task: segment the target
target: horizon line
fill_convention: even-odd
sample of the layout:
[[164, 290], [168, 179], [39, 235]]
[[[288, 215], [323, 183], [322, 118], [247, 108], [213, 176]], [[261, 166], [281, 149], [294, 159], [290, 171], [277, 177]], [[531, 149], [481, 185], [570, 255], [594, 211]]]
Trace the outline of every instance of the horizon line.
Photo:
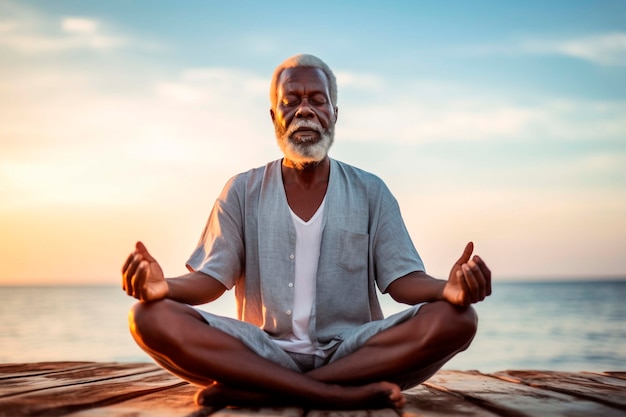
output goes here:
[[[596, 282], [613, 282], [626, 281], [626, 275], [601, 275], [596, 277], [582, 276], [557, 276], [543, 277], [537, 276], [524, 278], [519, 276], [502, 278], [492, 281], [492, 284], [497, 285], [502, 283], [506, 284], [521, 283], [573, 283]], [[50, 282], [36, 281], [30, 282], [0, 282], [0, 287], [116, 287], [121, 285], [115, 283], [102, 281], [92, 282], [74, 282], [66, 281]]]

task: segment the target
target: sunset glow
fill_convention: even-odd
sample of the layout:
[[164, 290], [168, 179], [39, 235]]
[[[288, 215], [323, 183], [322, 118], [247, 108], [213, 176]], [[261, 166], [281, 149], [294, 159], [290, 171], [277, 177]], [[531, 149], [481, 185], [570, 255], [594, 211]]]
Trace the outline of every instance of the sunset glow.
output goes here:
[[[500, 279], [591, 278], [626, 275], [626, 31], [624, 2], [590, 3], [559, 1], [514, 12], [502, 4], [455, 3], [455, 8], [426, 4], [398, 5], [320, 2], [309, 18], [316, 30], [285, 31], [302, 17], [294, 11], [272, 12], [277, 5], [248, 2], [243, 16], [239, 1], [221, 5], [192, 1], [185, 6], [146, 2], [44, 2], [8, 0], [0, 2], [0, 284], [118, 283], [121, 265], [137, 240], [143, 240], [169, 276], [181, 274], [217, 195], [230, 176], [280, 157], [269, 114], [268, 86], [275, 64], [300, 51], [320, 55], [336, 72], [339, 85], [339, 121], [331, 156], [381, 176], [398, 199], [411, 235], [431, 274], [444, 277], [470, 239]], [[148, 15], [139, 22], [136, 11], [140, 9]]]

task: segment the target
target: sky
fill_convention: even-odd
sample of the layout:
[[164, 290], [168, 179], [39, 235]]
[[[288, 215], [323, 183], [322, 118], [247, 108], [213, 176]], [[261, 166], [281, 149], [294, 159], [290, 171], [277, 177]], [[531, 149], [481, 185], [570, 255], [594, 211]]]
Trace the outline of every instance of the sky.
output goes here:
[[0, 0], [0, 284], [118, 284], [123, 261], [141, 239], [171, 277], [185, 273], [184, 263], [195, 246], [211, 208], [226, 181], [235, 174], [281, 157], [269, 115], [269, 82], [275, 66], [291, 55], [310, 52], [326, 61], [337, 75], [339, 117], [331, 156], [381, 176], [398, 200], [409, 231], [430, 275], [444, 278], [470, 239], [493, 272], [493, 281], [615, 278], [626, 276], [626, 1], [477, 2], [331, 1], [300, 3], [241, 1], [113, 1], [101, 2]]

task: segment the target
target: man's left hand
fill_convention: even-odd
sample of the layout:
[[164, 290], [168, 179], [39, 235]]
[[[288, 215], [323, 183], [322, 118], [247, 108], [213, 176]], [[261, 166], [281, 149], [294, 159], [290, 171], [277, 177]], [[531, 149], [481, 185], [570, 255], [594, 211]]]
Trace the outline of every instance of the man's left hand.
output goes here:
[[466, 246], [462, 255], [456, 262], [452, 268], [448, 280], [443, 289], [442, 295], [443, 299], [455, 305], [466, 306], [481, 301], [492, 293], [491, 284], [491, 272], [482, 259], [476, 255], [471, 258], [473, 250], [473, 243], [469, 242]]

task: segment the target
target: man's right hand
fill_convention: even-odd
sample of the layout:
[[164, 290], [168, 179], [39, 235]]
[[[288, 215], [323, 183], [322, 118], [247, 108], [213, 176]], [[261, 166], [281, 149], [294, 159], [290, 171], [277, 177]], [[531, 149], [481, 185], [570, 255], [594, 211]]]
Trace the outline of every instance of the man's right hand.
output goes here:
[[130, 254], [123, 266], [122, 271], [122, 287], [127, 294], [143, 302], [157, 301], [166, 297], [169, 290], [168, 284], [164, 277], [163, 271], [157, 261], [150, 255], [142, 242], [137, 242], [136, 247], [134, 252]]

